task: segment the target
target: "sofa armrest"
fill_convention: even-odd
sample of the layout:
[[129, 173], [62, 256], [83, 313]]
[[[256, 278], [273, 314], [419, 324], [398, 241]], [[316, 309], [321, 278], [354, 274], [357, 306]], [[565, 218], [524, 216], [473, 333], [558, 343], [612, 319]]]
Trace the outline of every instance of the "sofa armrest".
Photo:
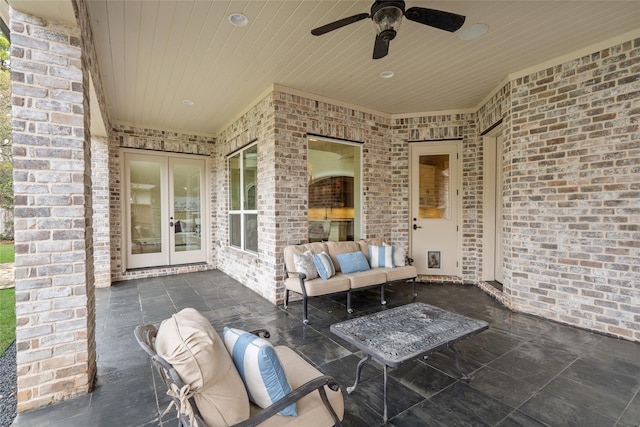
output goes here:
[[232, 427], [249, 427], [256, 426], [265, 421], [290, 405], [296, 402], [305, 396], [317, 390], [320, 394], [322, 400], [325, 406], [330, 413], [335, 423], [334, 426], [341, 426], [341, 422], [329, 402], [324, 387], [326, 386], [335, 391], [339, 390], [339, 386], [335, 379], [329, 376], [321, 376], [311, 380], [294, 390], [278, 401], [263, 410], [253, 417], [235, 425]]
[[414, 261], [414, 259], [408, 256], [405, 257], [407, 258], [405, 258], [408, 265], [411, 266]]

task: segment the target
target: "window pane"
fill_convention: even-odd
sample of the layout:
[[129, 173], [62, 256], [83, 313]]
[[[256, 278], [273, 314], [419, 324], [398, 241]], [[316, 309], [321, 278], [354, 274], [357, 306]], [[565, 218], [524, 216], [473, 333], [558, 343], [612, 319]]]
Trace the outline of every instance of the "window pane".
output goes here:
[[421, 219], [449, 219], [450, 212], [449, 205], [449, 155], [428, 155], [420, 156], [419, 164], [420, 169], [419, 186], [420, 204], [419, 215]]
[[161, 165], [155, 162], [133, 161], [130, 164], [130, 213], [132, 254], [153, 253], [162, 252], [161, 229]]
[[316, 139], [309, 139], [308, 151], [309, 207], [309, 241], [344, 240], [356, 240], [360, 238], [360, 208], [361, 192], [360, 188], [361, 146]]
[[257, 214], [245, 214], [245, 249], [249, 251], [258, 252], [257, 224]]
[[256, 197], [257, 171], [257, 146], [255, 145], [243, 151], [243, 172], [244, 180], [243, 184], [244, 192], [244, 210], [257, 210]]
[[241, 214], [229, 214], [229, 233], [230, 245], [236, 247], [241, 248]]
[[239, 210], [241, 205], [241, 195], [240, 188], [241, 184], [240, 179], [240, 154], [237, 154], [229, 158], [229, 190], [230, 198], [229, 202], [230, 206], [230, 210]]

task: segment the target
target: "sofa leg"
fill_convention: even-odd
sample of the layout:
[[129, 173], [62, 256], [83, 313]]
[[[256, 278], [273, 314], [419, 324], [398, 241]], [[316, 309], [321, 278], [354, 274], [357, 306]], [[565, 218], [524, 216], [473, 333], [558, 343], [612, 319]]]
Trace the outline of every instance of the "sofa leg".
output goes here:
[[415, 286], [416, 282], [416, 278], [413, 278], [412, 281], [412, 289], [414, 300], [417, 296], [417, 294]]
[[286, 289], [285, 291], [285, 295], [284, 308], [286, 309], [288, 308], [289, 298], [289, 289]]
[[347, 293], [347, 311], [349, 314], [353, 313], [353, 311], [351, 307], [351, 291], [350, 289]]
[[385, 298], [385, 284], [381, 285], [381, 305], [386, 305], [387, 302]]
[[307, 325], [309, 323], [307, 309], [307, 298], [305, 295], [303, 298], [303, 324]]

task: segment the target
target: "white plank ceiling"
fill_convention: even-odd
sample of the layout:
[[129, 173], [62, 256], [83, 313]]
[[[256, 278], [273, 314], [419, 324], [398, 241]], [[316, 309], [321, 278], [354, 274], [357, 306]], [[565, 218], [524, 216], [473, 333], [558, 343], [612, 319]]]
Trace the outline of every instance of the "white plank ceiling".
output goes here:
[[[640, 1], [407, 1], [407, 7], [418, 6], [458, 13], [467, 17], [465, 25], [484, 23], [489, 25], [489, 32], [478, 40], [464, 41], [454, 34], [422, 25], [405, 19], [387, 57], [373, 61], [372, 53], [375, 34], [371, 20], [364, 20], [319, 37], [310, 35], [310, 29], [344, 17], [370, 11], [372, 1], [246, 0], [223, 1], [89, 0], [88, 4], [110, 117], [115, 122], [145, 127], [215, 135], [273, 84], [277, 84], [384, 113], [399, 114], [475, 108], [507, 76], [631, 32], [640, 32]], [[67, 1], [10, 0], [13, 7], [41, 16], [50, 12], [52, 19], [73, 20], [71, 3]], [[242, 12], [251, 20], [246, 27], [233, 27], [227, 19], [230, 12]], [[380, 73], [389, 69], [396, 74], [392, 79], [380, 79]], [[187, 98], [195, 103], [189, 106], [182, 103]]]

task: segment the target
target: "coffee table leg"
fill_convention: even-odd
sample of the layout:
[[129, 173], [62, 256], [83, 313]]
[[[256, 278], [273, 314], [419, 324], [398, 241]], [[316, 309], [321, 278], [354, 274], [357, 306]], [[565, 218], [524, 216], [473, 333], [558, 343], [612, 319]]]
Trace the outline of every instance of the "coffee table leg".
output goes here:
[[355, 382], [353, 386], [347, 387], [347, 393], [350, 394], [355, 390], [359, 382], [360, 377], [363, 366], [363, 365], [371, 360], [371, 356], [370, 355], [366, 355], [365, 357], [360, 360], [357, 366]]
[[457, 368], [462, 380], [468, 382], [471, 380], [471, 376], [467, 374], [465, 374], [462, 368], [460, 361], [460, 356], [459, 352], [455, 346], [456, 345], [452, 345], [451, 347], [454, 353], [455, 357], [456, 368]]
[[383, 397], [384, 401], [383, 408], [384, 406], [383, 413], [383, 422], [386, 424], [388, 420], [387, 405], [387, 367], [388, 366], [384, 365], [384, 384]]

